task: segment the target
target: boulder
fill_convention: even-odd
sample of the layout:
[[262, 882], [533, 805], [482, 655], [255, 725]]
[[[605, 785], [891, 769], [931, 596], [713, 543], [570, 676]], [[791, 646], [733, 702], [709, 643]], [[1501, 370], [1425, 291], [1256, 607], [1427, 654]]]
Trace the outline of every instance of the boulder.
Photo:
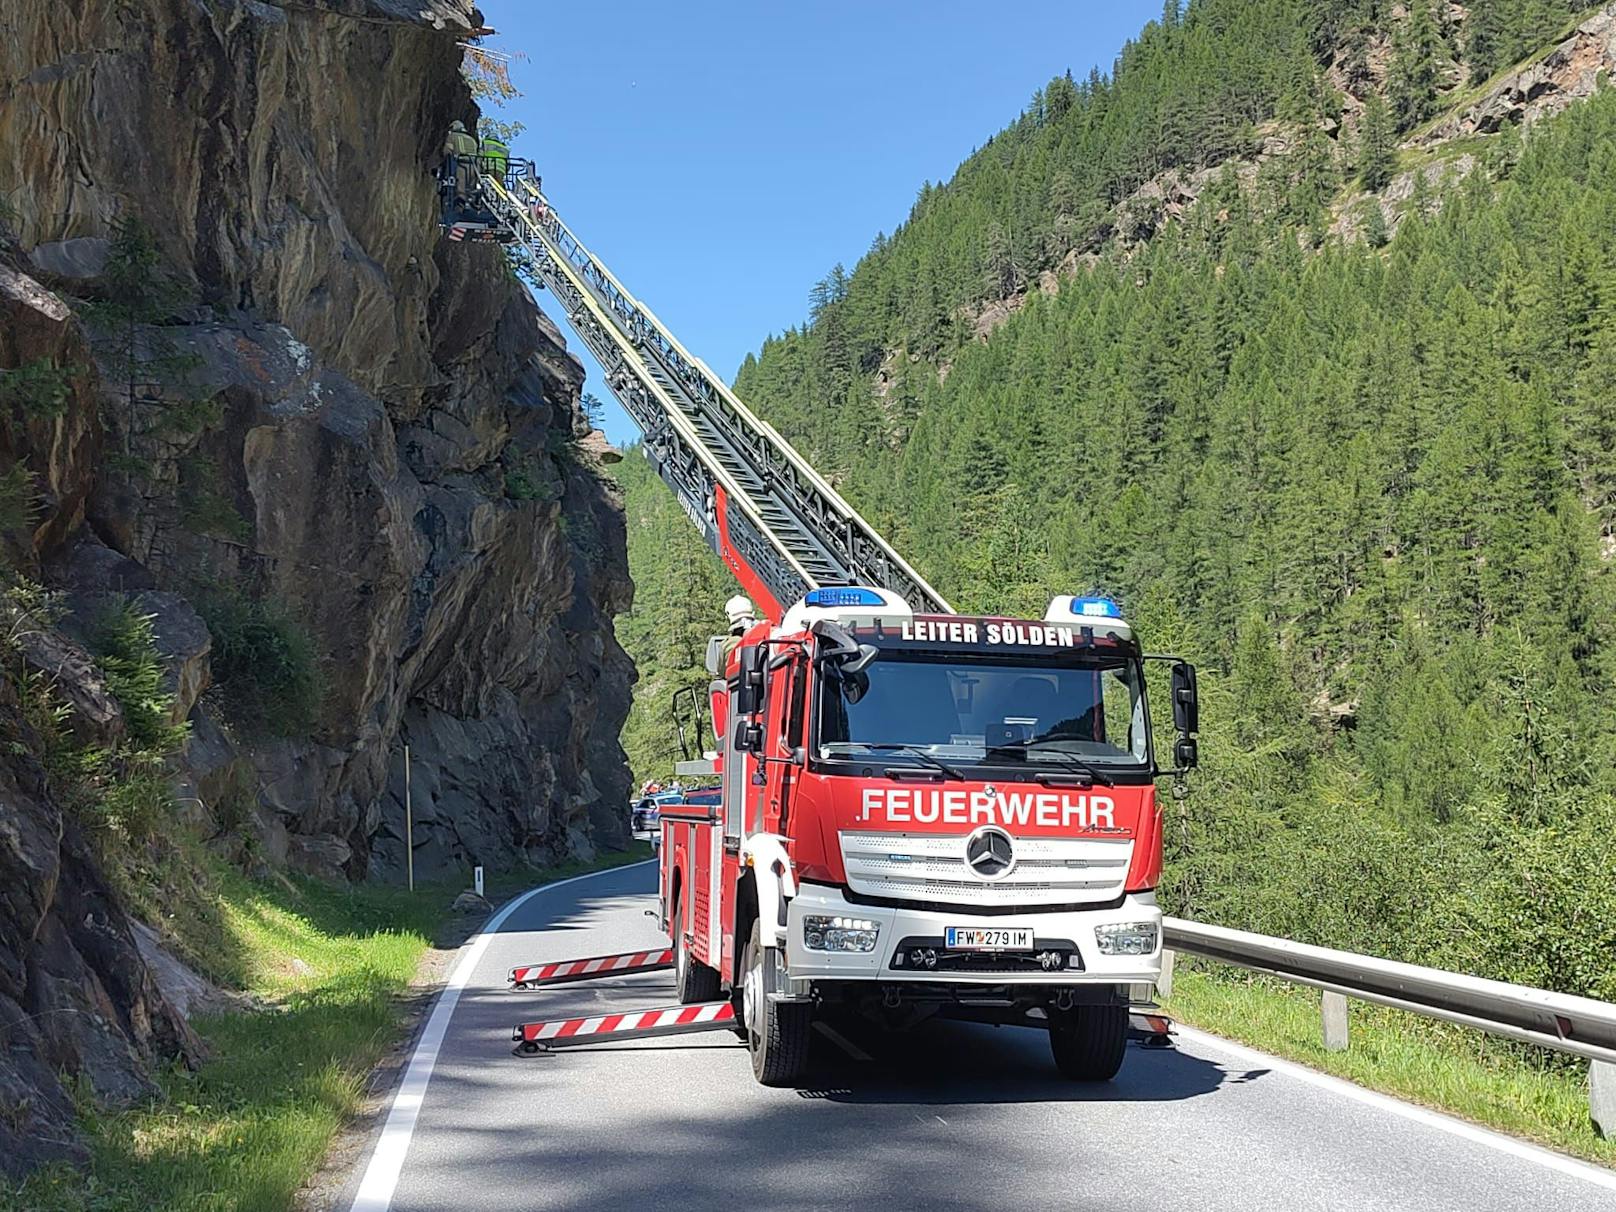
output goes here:
[[106, 268], [111, 242], [103, 237], [85, 236], [40, 244], [29, 250], [29, 260], [34, 270], [42, 276], [66, 285], [93, 281], [100, 278]]

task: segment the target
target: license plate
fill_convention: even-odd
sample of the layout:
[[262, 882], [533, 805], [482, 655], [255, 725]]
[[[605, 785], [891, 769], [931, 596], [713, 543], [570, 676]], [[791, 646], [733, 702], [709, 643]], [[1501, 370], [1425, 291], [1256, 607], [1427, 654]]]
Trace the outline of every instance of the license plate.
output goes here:
[[991, 928], [950, 926], [945, 928], [945, 947], [951, 950], [974, 951], [995, 951], [1032, 950], [1034, 946], [1034, 933], [1032, 928]]

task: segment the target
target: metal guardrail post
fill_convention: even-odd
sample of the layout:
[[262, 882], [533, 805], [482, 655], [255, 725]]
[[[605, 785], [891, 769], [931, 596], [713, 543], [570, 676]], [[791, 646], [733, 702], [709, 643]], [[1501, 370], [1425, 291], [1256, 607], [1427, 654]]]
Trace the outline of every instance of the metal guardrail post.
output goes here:
[[1607, 1139], [1616, 1138], [1616, 1064], [1595, 1060], [1590, 1063], [1589, 1082], [1590, 1116], [1601, 1136]]
[[1347, 998], [1341, 994], [1325, 990], [1321, 995], [1322, 1042], [1325, 1049], [1334, 1052], [1347, 1050], [1349, 1041], [1349, 1015]]

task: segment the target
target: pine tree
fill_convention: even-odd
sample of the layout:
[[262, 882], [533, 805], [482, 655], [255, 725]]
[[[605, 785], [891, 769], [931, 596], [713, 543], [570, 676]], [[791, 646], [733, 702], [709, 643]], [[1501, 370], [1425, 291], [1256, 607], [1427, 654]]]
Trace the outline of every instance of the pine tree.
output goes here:
[[1407, 17], [1397, 31], [1394, 54], [1388, 77], [1388, 88], [1391, 111], [1398, 131], [1406, 131], [1418, 125], [1435, 113], [1442, 70], [1442, 43], [1430, 0], [1413, 0]]
[[1384, 98], [1377, 92], [1372, 92], [1365, 103], [1359, 129], [1360, 148], [1358, 162], [1359, 179], [1366, 190], [1377, 193], [1391, 182], [1396, 162], [1396, 139], [1390, 111]]
[[1384, 212], [1378, 200], [1372, 200], [1367, 210], [1364, 227], [1364, 238], [1369, 247], [1373, 249], [1382, 249], [1389, 243], [1390, 235]]
[[1465, 54], [1469, 62], [1471, 81], [1479, 83], [1491, 77], [1504, 63], [1507, 39], [1504, 25], [1513, 0], [1471, 0], [1466, 30]]

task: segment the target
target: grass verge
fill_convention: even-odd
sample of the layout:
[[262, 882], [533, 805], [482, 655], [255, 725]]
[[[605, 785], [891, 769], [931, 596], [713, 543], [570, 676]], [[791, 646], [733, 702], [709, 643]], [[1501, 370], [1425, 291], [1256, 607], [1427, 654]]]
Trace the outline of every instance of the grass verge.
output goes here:
[[[193, 1023], [209, 1048], [209, 1058], [196, 1073], [176, 1068], [161, 1076], [161, 1095], [146, 1105], [115, 1114], [83, 1110], [83, 1125], [93, 1156], [85, 1169], [58, 1167], [39, 1172], [17, 1191], [0, 1190], [0, 1208], [44, 1212], [267, 1212], [291, 1208], [296, 1193], [315, 1172], [340, 1127], [361, 1108], [367, 1077], [400, 1035], [403, 1019], [402, 1001], [459, 885], [419, 886], [414, 894], [393, 888], [337, 888], [306, 880], [256, 884], [220, 868], [208, 878], [210, 907], [197, 932], [174, 941], [213, 975], [261, 999], [263, 1009], [199, 1018]], [[503, 877], [498, 886], [515, 889], [648, 857], [649, 847], [639, 843], [627, 854], [609, 854], [600, 861]]]
[[1616, 1165], [1616, 1142], [1599, 1138], [1588, 1115], [1586, 1063], [1370, 1003], [1350, 1001], [1350, 1046], [1345, 1052], [1328, 1052], [1322, 1046], [1318, 992], [1180, 956], [1174, 976], [1173, 996], [1163, 1003], [1175, 1019], [1370, 1088], [1605, 1165]]

